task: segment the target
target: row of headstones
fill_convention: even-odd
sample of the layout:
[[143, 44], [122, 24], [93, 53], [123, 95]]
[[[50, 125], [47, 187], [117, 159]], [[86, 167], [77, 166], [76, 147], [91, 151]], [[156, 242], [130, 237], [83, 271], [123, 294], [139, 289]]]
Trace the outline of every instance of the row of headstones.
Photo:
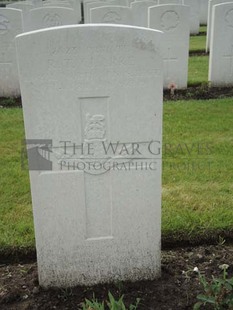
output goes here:
[[186, 5], [190, 6], [190, 34], [198, 34], [200, 25], [200, 0], [146, 0], [142, 1], [120, 0], [101, 1], [91, 0], [84, 0], [84, 23], [104, 23], [123, 24], [144, 27], [150, 27], [150, 22], [154, 17], [149, 13], [151, 12], [150, 8], [155, 6], [162, 5], [169, 5], [173, 4]]
[[[151, 8], [151, 15], [150, 28], [163, 31], [164, 33], [160, 52], [163, 56], [164, 62], [164, 88], [169, 88], [174, 87], [178, 89], [182, 89], [187, 87], [188, 71], [189, 41], [189, 13], [190, 9], [188, 6], [180, 5], [162, 5]], [[2, 30], [2, 34], [0, 37], [1, 54], [0, 59], [1, 63], [0, 82], [0, 96], [15, 96], [20, 94], [20, 91], [18, 83], [17, 68], [14, 43], [14, 37], [18, 34], [22, 32], [22, 20], [21, 11], [14, 9], [2, 9], [4, 13], [4, 22], [6, 26], [6, 29]], [[143, 45], [143, 43], [139, 40], [134, 44], [141, 48], [150, 48]], [[65, 8], [58, 8], [61, 10], [70, 10]], [[36, 12], [41, 9], [35, 9]]]
[[212, 4], [220, 3], [212, 6], [211, 23], [211, 28], [209, 28], [209, 45], [210, 49], [209, 66], [209, 80], [212, 86], [233, 86], [233, 1], [228, 1], [226, 4], [221, 1], [211, 0]]
[[5, 8], [0, 8], [0, 97], [15, 96], [20, 96], [20, 90], [18, 76], [16, 58], [14, 39], [16, 35], [28, 31], [64, 25], [77, 24], [81, 22], [81, 4], [80, 0], [47, 0], [42, 2], [42, 0], [28, 0], [10, 4]]
[[[150, 27], [164, 32], [163, 43], [161, 47], [161, 51], [164, 61], [164, 88], [169, 88], [174, 87], [179, 89], [187, 87], [188, 71], [189, 32], [189, 11], [187, 6], [181, 5], [162, 5], [150, 8]], [[23, 31], [21, 10], [13, 9], [1, 9], [0, 14], [0, 62], [0, 96], [16, 96], [20, 95], [14, 44], [14, 37]], [[209, 81], [214, 85], [222, 85], [231, 83], [232, 75], [232, 39], [224, 40], [227, 36], [221, 35], [216, 35], [219, 22], [228, 23], [227, 32], [231, 31], [232, 26], [229, 26], [231, 15], [229, 12], [227, 16], [221, 18], [214, 18], [211, 24], [216, 25], [212, 34], [212, 41], [211, 45], [215, 46], [219, 39], [222, 40], [221, 45], [221, 51], [224, 51], [223, 64], [218, 68], [219, 61], [212, 61], [222, 53], [217, 55], [218, 47], [213, 48], [210, 55], [209, 76]], [[67, 24], [71, 20], [70, 16], [74, 16], [72, 9], [66, 8], [51, 8], [45, 8], [31, 10], [36, 13], [42, 10], [50, 11], [57, 10], [64, 12], [64, 16], [67, 16]], [[139, 41], [137, 44], [141, 44]]]
[[20, 1], [10, 4], [6, 5], [7, 8], [11, 8], [18, 9], [22, 11], [23, 23], [23, 32], [45, 28], [59, 26], [69, 24], [75, 24], [80, 23], [82, 19], [81, 4], [81, 0], [44, 0], [46, 1], [38, 0], [27, 0], [25, 1]]
[[[20, 91], [18, 81], [16, 61], [15, 57], [14, 38], [16, 35], [24, 31], [77, 23], [81, 20], [80, 1], [70, 1], [47, 0], [42, 2], [41, 0], [34, 0], [30, 2], [27, 1], [10, 4], [7, 9], [0, 9], [0, 30], [3, 35], [0, 38], [0, 58], [1, 62], [0, 71], [0, 96], [16, 96], [20, 95]], [[188, 56], [189, 40], [187, 33], [189, 20], [185, 7], [179, 11], [179, 8], [175, 9], [174, 7], [168, 6], [163, 8], [150, 10], [151, 14], [150, 27], [164, 31], [166, 35], [165, 41], [162, 52], [164, 56], [164, 64], [165, 68], [164, 75], [164, 88], [169, 88], [172, 84], [177, 88], [187, 88], [188, 64]], [[142, 8], [143, 2], [138, 1], [132, 4], [139, 8], [138, 13], [142, 21], [143, 19]], [[85, 7], [91, 0], [84, 0], [84, 14], [85, 12]], [[106, 20], [103, 22], [116, 22], [111, 20]], [[122, 20], [118, 20], [117, 22], [124, 23]], [[115, 0], [123, 2], [127, 0]], [[176, 2], [178, 0], [168, 0]], [[147, 5], [152, 1], [147, 1]], [[161, 3], [167, 1], [161, 0]], [[47, 7], [52, 5], [55, 7]], [[60, 5], [56, 8], [55, 5]], [[170, 9], [175, 11], [169, 11]]]

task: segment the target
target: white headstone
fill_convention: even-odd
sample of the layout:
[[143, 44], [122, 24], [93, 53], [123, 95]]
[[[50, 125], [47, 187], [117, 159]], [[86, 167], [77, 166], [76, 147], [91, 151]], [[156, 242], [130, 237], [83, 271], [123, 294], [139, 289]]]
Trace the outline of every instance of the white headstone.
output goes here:
[[9, 8], [0, 8], [0, 97], [16, 96], [20, 96], [20, 90], [19, 86], [17, 65], [16, 58], [15, 44], [14, 40], [16, 35], [22, 33], [22, 11], [20, 10]]
[[209, 0], [208, 9], [208, 15], [207, 30], [206, 47], [206, 52], [208, 52], [210, 47], [210, 41], [212, 29], [212, 22], [213, 6], [215, 5], [224, 3], [229, 2], [233, 2], [233, 0]]
[[208, 11], [208, 1], [210, 0], [200, 0], [200, 24], [205, 25], [207, 25]]
[[133, 18], [133, 25], [141, 27], [148, 27], [148, 8], [157, 4], [156, 1], [139, 1], [131, 3], [131, 6]]
[[149, 8], [149, 27], [155, 29], [163, 31], [164, 33], [163, 39], [161, 43], [161, 54], [163, 55], [164, 67], [164, 88], [168, 88], [175, 87], [179, 89], [187, 88], [188, 70], [189, 42], [189, 20], [190, 9], [188, 6], [180, 5], [159, 5]]
[[127, 0], [111, 0], [106, 2], [107, 1], [91, 2], [86, 4], [86, 15], [84, 17], [84, 22], [86, 23], [90, 23], [90, 10], [94, 8], [102, 7], [107, 5], [108, 6], [128, 6], [128, 4]]
[[12, 8], [21, 10], [22, 11], [23, 23], [23, 31], [27, 31], [29, 28], [29, 11], [34, 8], [35, 8], [33, 4], [31, 4], [28, 2], [24, 1], [20, 1], [18, 2], [12, 3], [7, 5], [6, 7], [8, 8]]
[[52, 7], [64, 7], [73, 9], [76, 13], [77, 18], [77, 22], [80, 23], [82, 19], [81, 12], [81, 4], [80, 0], [45, 0], [42, 5], [45, 7], [51, 6]]
[[212, 24], [212, 28], [210, 44], [209, 72], [209, 80], [212, 86], [233, 86], [233, 2], [229, 3], [221, 4], [213, 6]]
[[[87, 10], [87, 5], [91, 3], [95, 3], [97, 4], [101, 2], [105, 2], [105, 6], [107, 6], [113, 1], [109, 0], [84, 0], [83, 5], [84, 21], [86, 24], [87, 19], [90, 23], [90, 10], [91, 9]], [[114, 5], [121, 6], [130, 6], [130, 1], [128, 0], [117, 0], [117, 4]], [[86, 16], [88, 15], [89, 17]], [[98, 7], [97, 5], [96, 7]]]
[[83, 0], [83, 11], [84, 23], [86, 23], [87, 19], [87, 5], [91, 3], [93, 3], [106, 2], [106, 0], [99, 1], [95, 0]]
[[41, 7], [43, 5], [43, 1], [41, 0], [30, 0], [32, 1], [27, 1], [29, 2], [35, 7]]
[[133, 20], [132, 11], [130, 7], [114, 6], [103, 6], [105, 7], [95, 8], [90, 10], [90, 22], [93, 23], [107, 23], [116, 24], [133, 25]]
[[[133, 27], [114, 25], [80, 25], [25, 34], [17, 37], [17, 48], [26, 134], [27, 139], [33, 139], [32, 143], [38, 157], [46, 159], [46, 148], [40, 145], [47, 145], [47, 155], [50, 151], [51, 170], [30, 171], [39, 275], [40, 284], [44, 287], [57, 286], [89, 285], [102, 282], [129, 280], [152, 279], [160, 275], [161, 167], [160, 155], [162, 124], [162, 59], [158, 53], [162, 34], [156, 31]], [[40, 139], [52, 139], [52, 147], [49, 141]]]
[[184, 4], [182, 2], [184, 1], [182, 0], [158, 0], [158, 4], [160, 5], [169, 4]]
[[[150, 1], [155, 2], [155, 6], [156, 4], [157, 6], [158, 0], [143, 0], [144, 1]], [[133, 0], [135, 1], [131, 2], [130, 6], [133, 2], [141, 2], [142, 0]]]
[[199, 33], [200, 23], [200, 0], [183, 0], [183, 4], [189, 6], [190, 6], [190, 34], [197, 34]]
[[77, 17], [74, 10], [69, 8], [61, 7], [41, 7], [43, 8], [38, 8], [31, 10], [29, 14], [30, 26], [30, 30], [35, 30], [52, 27], [67, 25], [77, 24], [78, 22]]

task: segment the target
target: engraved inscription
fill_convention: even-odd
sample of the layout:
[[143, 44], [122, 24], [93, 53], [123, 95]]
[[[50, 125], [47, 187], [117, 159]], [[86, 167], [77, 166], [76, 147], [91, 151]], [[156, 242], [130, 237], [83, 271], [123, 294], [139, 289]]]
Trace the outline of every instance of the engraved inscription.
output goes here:
[[145, 50], [155, 53], [157, 53], [157, 48], [156, 50], [155, 46], [152, 41], [146, 42], [139, 38], [137, 38], [133, 40], [133, 46], [141, 50]]
[[229, 27], [233, 27], [233, 9], [232, 9], [228, 11], [225, 16], [225, 20], [227, 24]]
[[166, 31], [171, 31], [175, 29], [176, 29], [179, 24], [180, 20], [178, 13], [174, 11], [170, 10], [165, 12], [164, 12], [161, 17], [161, 24], [162, 28]]
[[0, 15], [0, 34], [4, 34], [8, 31], [10, 23], [9, 19], [5, 16], [1, 14]]
[[89, 112], [87, 115], [86, 113], [86, 120], [87, 124], [86, 125], [85, 132], [84, 137], [85, 135], [85, 139], [92, 140], [100, 140], [104, 138], [106, 133], [105, 124], [105, 119], [104, 115], [96, 115], [90, 116]]
[[[86, 174], [84, 175], [85, 185], [86, 215], [86, 239], [110, 238], [112, 235], [112, 192], [111, 175], [107, 174], [94, 175]], [[88, 144], [92, 146], [90, 152], [88, 152], [88, 158], [93, 161], [95, 166], [98, 166], [101, 162], [104, 163], [107, 159], [103, 152], [102, 143], [107, 141], [110, 135], [109, 120], [109, 97], [94, 97], [88, 98], [79, 98], [81, 113], [82, 134], [84, 142], [84, 149], [88, 148]]]
[[46, 27], [52, 27], [61, 26], [62, 24], [62, 19], [59, 15], [55, 13], [56, 14], [48, 14], [44, 16], [43, 21], [43, 25]]
[[113, 11], [111, 11], [107, 13], [103, 16], [103, 22], [106, 23], [119, 23], [121, 20], [121, 16], [117, 13]]
[[225, 60], [226, 59], [228, 62], [229, 63], [230, 61], [230, 70], [228, 71], [230, 76], [233, 76], [233, 44], [232, 44], [230, 53], [228, 54], [230, 55], [225, 55], [223, 56]]
[[173, 63], [178, 61], [177, 57], [173, 57], [175, 56], [173, 55], [170, 47], [168, 47], [167, 52], [167, 54], [163, 59], [165, 66], [165, 76], [166, 78], [170, 78], [171, 70], [172, 72], [171, 67], [172, 63]]

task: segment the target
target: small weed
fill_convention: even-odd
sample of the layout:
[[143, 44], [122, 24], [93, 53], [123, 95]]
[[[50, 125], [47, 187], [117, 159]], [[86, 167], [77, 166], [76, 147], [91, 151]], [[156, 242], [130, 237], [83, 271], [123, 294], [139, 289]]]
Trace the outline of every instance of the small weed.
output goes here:
[[218, 245], [222, 245], [221, 246], [225, 244], [226, 241], [223, 237], [219, 236]]
[[199, 272], [199, 278], [204, 290], [204, 294], [198, 295], [197, 298], [200, 301], [195, 304], [193, 309], [196, 310], [201, 309], [202, 306], [206, 306], [207, 304], [212, 307], [213, 310], [233, 309], [233, 277], [229, 279], [227, 277], [227, 269], [229, 266], [224, 264], [219, 267], [224, 270], [223, 271], [223, 277], [221, 278], [217, 278], [213, 277], [212, 281], [208, 282], [205, 277]]
[[15, 106], [16, 104], [16, 99], [14, 98], [9, 98], [5, 97], [7, 98], [0, 98], [0, 106], [4, 107], [8, 107]]
[[61, 289], [60, 291], [60, 295], [59, 293], [58, 298], [64, 301], [66, 301], [71, 297], [73, 296], [73, 292], [71, 288], [64, 288], [66, 289]]
[[102, 303], [98, 302], [98, 300], [93, 297], [93, 300], [85, 300], [85, 303], [82, 304], [82, 310], [125, 310], [136, 310], [139, 304], [140, 300], [141, 299], [137, 299], [135, 305], [131, 304], [128, 308], [126, 307], [123, 300], [124, 296], [122, 295], [119, 300], [115, 299], [111, 293], [109, 291], [108, 296], [109, 300], [106, 301], [107, 308], [106, 309], [105, 304], [103, 301]]

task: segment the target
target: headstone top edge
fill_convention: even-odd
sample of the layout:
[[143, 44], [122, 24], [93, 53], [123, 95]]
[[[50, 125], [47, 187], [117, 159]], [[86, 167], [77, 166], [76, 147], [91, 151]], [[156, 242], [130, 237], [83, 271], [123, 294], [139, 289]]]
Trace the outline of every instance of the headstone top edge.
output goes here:
[[177, 8], [187, 8], [191, 7], [189, 5], [177, 4], [157, 4], [159, 5], [154, 5], [148, 8], [152, 8], [165, 7], [169, 7], [167, 6], [174, 8], [172, 7]]
[[231, 2], [227, 2], [215, 4], [214, 7], [228, 7], [229, 5], [229, 7], [233, 5], [233, 1]]
[[9, 11], [9, 12], [12, 11], [13, 13], [13, 11], [17, 12], [15, 11], [22, 12], [22, 10], [21, 9], [17, 9], [8, 7], [2, 7], [1, 6], [0, 11], [2, 12], [6, 11], [4, 12]]
[[[33, 31], [26, 32], [18, 35], [16, 36], [16, 40], [31, 35], [42, 33], [68, 29], [83, 29], [88, 28], [92, 29], [97, 28], [114, 29], [127, 29], [142, 30], [148, 33], [151, 32], [156, 33], [162, 35], [163, 33], [162, 31], [154, 29], [142, 27], [133, 26], [129, 25], [113, 24], [105, 24], [98, 23], [94, 24], [84, 24], [80, 25], [80, 24], [60, 26], [56, 27], [46, 28]], [[20, 11], [22, 10], [18, 10], [16, 11]]]

